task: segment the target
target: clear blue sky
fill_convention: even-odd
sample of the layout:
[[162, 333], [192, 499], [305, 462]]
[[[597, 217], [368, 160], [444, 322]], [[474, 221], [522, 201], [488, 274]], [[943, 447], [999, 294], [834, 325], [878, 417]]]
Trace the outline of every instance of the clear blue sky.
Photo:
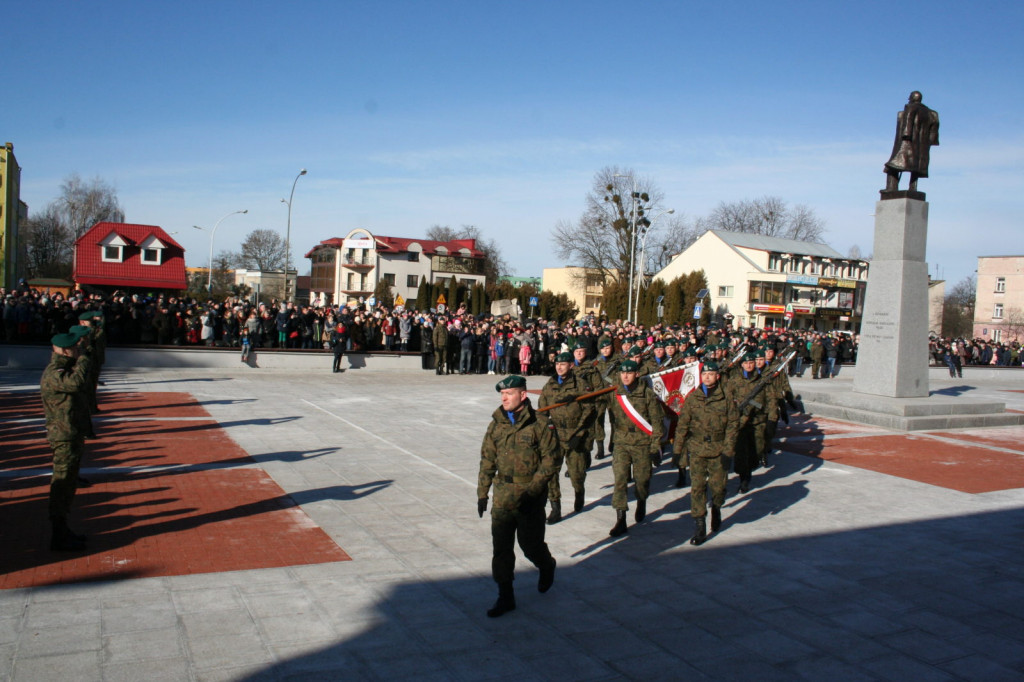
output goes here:
[[253, 228], [285, 229], [285, 199], [300, 168], [309, 169], [296, 188], [292, 217], [293, 252], [298, 258], [318, 241], [362, 227], [384, 235], [415, 237], [433, 225], [475, 225], [499, 242], [515, 273], [525, 277], [562, 264], [551, 252], [550, 231], [557, 221], [577, 219], [595, 171], [611, 164], [631, 168], [663, 189], [666, 206], [691, 217], [705, 215], [720, 202], [772, 195], [811, 207], [828, 222], [827, 241], [843, 254], [854, 244], [871, 253], [874, 209], [894, 135], [896, 114], [915, 88], [941, 116], [940, 146], [932, 150], [931, 177], [920, 182], [930, 201], [929, 271], [954, 282], [975, 271], [977, 254], [1024, 253], [1024, 37], [1024, 2], [513, 2], [39, 2], [5, 4], [4, 100], [0, 131], [23, 167], [22, 200], [41, 211], [71, 172], [113, 183], [130, 222], [161, 225], [186, 247], [189, 265], [205, 265], [210, 242], [193, 224], [209, 227], [231, 210], [250, 210], [221, 223], [214, 250], [233, 249]]

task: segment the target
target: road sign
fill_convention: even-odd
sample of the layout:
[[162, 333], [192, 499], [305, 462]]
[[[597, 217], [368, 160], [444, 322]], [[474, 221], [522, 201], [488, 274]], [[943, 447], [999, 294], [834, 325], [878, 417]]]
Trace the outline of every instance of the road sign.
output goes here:
[[376, 305], [376, 301], [375, 297], [370, 297], [366, 302], [369, 307], [372, 307]]
[[698, 303], [694, 305], [693, 318], [698, 320], [702, 314], [702, 305]]
[[400, 295], [396, 295], [395, 300], [394, 302], [396, 307], [400, 306], [404, 306], [405, 301], [403, 297], [399, 294]]
[[436, 302], [438, 306], [439, 305], [446, 305], [446, 300], [444, 294], [440, 294]]
[[529, 298], [529, 305], [535, 307], [539, 305], [538, 298], [539, 297], [533, 296]]

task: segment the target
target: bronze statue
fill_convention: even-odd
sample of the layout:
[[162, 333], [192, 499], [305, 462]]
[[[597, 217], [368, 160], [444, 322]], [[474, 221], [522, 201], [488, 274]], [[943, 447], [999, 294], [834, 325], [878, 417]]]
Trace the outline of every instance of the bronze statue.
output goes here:
[[903, 111], [898, 113], [896, 134], [891, 158], [885, 165], [884, 171], [887, 175], [887, 182], [883, 194], [898, 191], [898, 184], [902, 172], [910, 172], [909, 192], [917, 192], [917, 178], [928, 177], [930, 146], [938, 144], [939, 117], [937, 112], [922, 104], [922, 93], [913, 90]]

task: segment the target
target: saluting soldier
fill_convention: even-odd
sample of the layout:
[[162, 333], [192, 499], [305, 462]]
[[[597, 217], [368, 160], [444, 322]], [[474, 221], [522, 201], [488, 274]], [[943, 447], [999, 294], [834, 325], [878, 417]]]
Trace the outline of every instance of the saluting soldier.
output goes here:
[[559, 444], [549, 420], [539, 417], [533, 409], [527, 396], [526, 381], [522, 376], [512, 375], [495, 384], [501, 396], [501, 405], [493, 414], [481, 446], [481, 461], [478, 482], [478, 513], [481, 519], [487, 508], [490, 488], [494, 486], [493, 502], [491, 511], [492, 557], [492, 575], [499, 588], [499, 595], [493, 607], [486, 612], [489, 617], [497, 617], [516, 608], [513, 585], [515, 560], [514, 546], [516, 538], [525, 555], [539, 570], [538, 591], [547, 592], [553, 584], [556, 563], [545, 542], [544, 496], [548, 483], [556, 474], [555, 461], [559, 454]]
[[691, 473], [691, 512], [695, 525], [695, 532], [690, 541], [692, 545], [701, 545], [707, 537], [706, 522], [707, 505], [706, 490], [710, 486], [712, 498], [711, 532], [717, 532], [721, 524], [721, 509], [726, 495], [727, 464], [735, 451], [739, 429], [739, 417], [735, 403], [721, 385], [717, 362], [707, 361], [701, 368], [701, 384], [688, 395], [680, 413], [675, 433], [674, 455], [681, 462], [688, 463]]
[[78, 474], [86, 435], [92, 430], [88, 396], [92, 360], [87, 356], [79, 356], [78, 344], [88, 331], [78, 325], [75, 332], [54, 335], [51, 339], [53, 352], [50, 362], [43, 372], [40, 385], [42, 403], [46, 419], [47, 441], [53, 452], [53, 467], [49, 495], [49, 517], [52, 529], [51, 549], [64, 551], [85, 549], [85, 538], [68, 529], [67, 519], [78, 484]]
[[[600, 379], [602, 388], [614, 385], [617, 379], [621, 359], [615, 354], [614, 343], [610, 337], [604, 335], [598, 342], [598, 356], [593, 365]], [[597, 443], [596, 459], [601, 459], [605, 458], [605, 450], [604, 443], [606, 435], [604, 424], [606, 414], [613, 398], [609, 393], [598, 397], [595, 401], [596, 416], [595, 421], [595, 439]], [[615, 443], [609, 442], [609, 452], [613, 451]]]
[[660, 461], [660, 446], [663, 430], [663, 410], [653, 390], [643, 381], [638, 380], [638, 364], [632, 359], [620, 363], [619, 379], [610, 412], [615, 448], [613, 459], [614, 486], [611, 506], [616, 510], [616, 523], [608, 534], [615, 538], [629, 531], [626, 524], [627, 500], [627, 487], [631, 471], [635, 482], [636, 507], [635, 520], [638, 524], [645, 519], [653, 461]]
[[543, 387], [539, 401], [539, 408], [565, 403], [548, 411], [549, 418], [555, 426], [560, 446], [560, 453], [555, 462], [555, 476], [549, 481], [548, 498], [551, 508], [546, 522], [553, 524], [561, 520], [561, 494], [558, 474], [565, 459], [575, 493], [574, 509], [577, 513], [582, 510], [585, 498], [586, 456], [585, 446], [594, 406], [592, 401], [576, 402], [576, 398], [590, 392], [589, 386], [572, 370], [573, 358], [571, 353], [563, 352], [556, 355], [555, 374]]
[[[90, 355], [92, 361], [91, 366], [87, 396], [91, 413], [96, 413], [100, 411], [97, 399], [97, 390], [100, 373], [105, 362], [106, 336], [101, 326], [102, 318], [102, 313], [95, 311], [88, 311], [79, 314], [79, 325], [88, 328], [88, 336], [84, 337], [80, 345], [83, 353]], [[95, 437], [91, 433], [89, 437]]]

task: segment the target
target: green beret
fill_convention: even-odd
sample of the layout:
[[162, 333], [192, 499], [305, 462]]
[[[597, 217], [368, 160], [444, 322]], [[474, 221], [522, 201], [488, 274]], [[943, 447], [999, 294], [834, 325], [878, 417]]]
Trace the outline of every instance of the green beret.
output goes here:
[[660, 340], [658, 341], [657, 341], [653, 344], [653, 348], [665, 348], [667, 342]]
[[598, 349], [608, 347], [613, 345], [613, 341], [609, 338], [605, 337], [598, 342]]
[[519, 375], [510, 375], [497, 383], [495, 387], [497, 392], [500, 392], [505, 389], [521, 389], [526, 390], [527, 386], [526, 379]]
[[75, 334], [67, 333], [52, 335], [51, 342], [52, 345], [59, 348], [69, 348], [75, 346], [80, 341], [81, 337]]
[[69, 330], [69, 334], [73, 335], [80, 339], [88, 336], [91, 332], [90, 328], [82, 325], [73, 325]]
[[82, 313], [77, 317], [81, 321], [87, 321], [93, 319], [94, 315], [94, 311], [87, 311]]
[[639, 356], [643, 354], [643, 350], [638, 347], [634, 346], [629, 349], [627, 353], [630, 358]]
[[753, 353], [746, 353], [742, 358], [741, 362], [753, 362], [755, 359], [755, 354]]
[[565, 362], [570, 363], [574, 362], [573, 355], [569, 352], [561, 352], [556, 355], [555, 362]]
[[763, 349], [758, 349], [752, 354], [755, 359], [765, 359], [765, 354]]
[[635, 336], [627, 336], [624, 338], [624, 342], [633, 343], [637, 340]]
[[620, 364], [619, 369], [620, 372], [636, 372], [638, 369], [638, 365], [635, 361], [631, 360], [625, 360]]
[[678, 344], [677, 340], [672, 337], [668, 337], [661, 342], [666, 347], [673, 346], [677, 346]]
[[710, 360], [703, 363], [701, 371], [704, 372], [719, 372], [719, 365], [716, 361]]
[[684, 358], [687, 357], [697, 357], [698, 355], [696, 348], [693, 346], [689, 346], [682, 351], [681, 351]]

